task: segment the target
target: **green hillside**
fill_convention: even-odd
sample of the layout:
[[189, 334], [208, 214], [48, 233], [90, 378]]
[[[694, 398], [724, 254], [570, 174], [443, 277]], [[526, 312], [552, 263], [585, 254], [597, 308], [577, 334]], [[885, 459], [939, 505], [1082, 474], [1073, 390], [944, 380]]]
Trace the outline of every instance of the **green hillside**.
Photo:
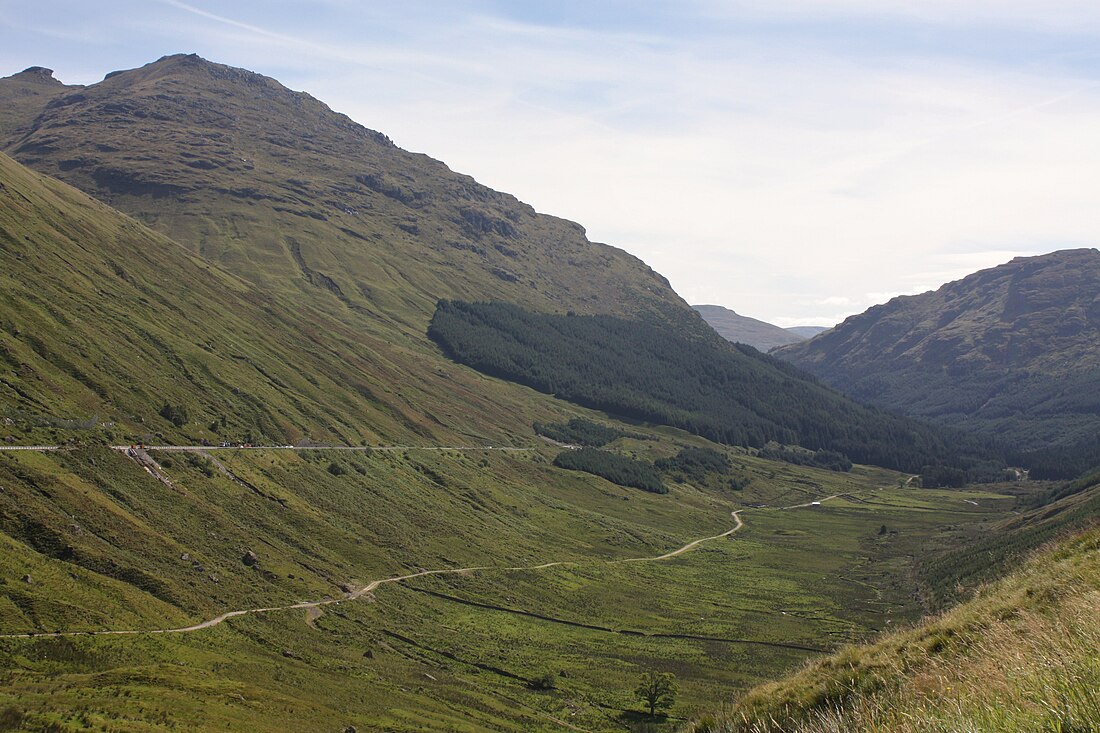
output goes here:
[[1016, 447], [1018, 460], [1037, 467], [1036, 473], [1055, 478], [1071, 478], [1100, 464], [1100, 450], [1095, 431], [1100, 403], [1100, 253], [1096, 249], [1065, 250], [1037, 257], [1022, 257], [946, 285], [934, 292], [897, 298], [851, 318], [815, 339], [776, 350], [775, 355], [815, 374], [829, 384], [858, 399], [916, 416], [1001, 438]]
[[[507, 411], [495, 408], [467, 376], [423, 365], [423, 357], [353, 329], [326, 314], [267, 293], [193, 255], [180, 246], [62, 184], [41, 178], [0, 154], [0, 282], [0, 403], [5, 419], [0, 431], [18, 442], [50, 442], [73, 434], [118, 442], [160, 442], [236, 441], [296, 442], [303, 440], [356, 444], [385, 437], [394, 442], [432, 434], [442, 441], [460, 439], [473, 423], [456, 417], [465, 409], [501, 417], [481, 424], [508, 426]], [[409, 403], [427, 390], [467, 403], [451, 415], [430, 416]], [[159, 414], [166, 403], [184, 408], [187, 419], [177, 426]], [[408, 381], [406, 395], [396, 395], [394, 387]], [[508, 405], [507, 390], [499, 391], [499, 404]]]
[[1023, 497], [1014, 516], [1001, 522], [983, 536], [967, 543], [963, 546], [922, 562], [921, 575], [937, 609], [965, 599], [979, 584], [998, 577], [1013, 569], [1030, 554], [1045, 544], [1095, 523], [1100, 514], [1100, 475], [1094, 474], [1075, 481], [1059, 485], [1044, 492]]

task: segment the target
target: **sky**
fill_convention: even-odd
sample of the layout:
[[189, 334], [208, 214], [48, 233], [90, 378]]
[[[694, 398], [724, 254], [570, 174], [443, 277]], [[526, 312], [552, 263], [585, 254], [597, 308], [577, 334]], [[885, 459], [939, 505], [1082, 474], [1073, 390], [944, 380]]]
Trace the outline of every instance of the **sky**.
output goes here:
[[922, 292], [1015, 257], [1099, 244], [1100, 232], [1100, 3], [1083, 0], [567, 0], [555, 2], [474, 0], [380, 2], [369, 0], [115, 0], [0, 0], [0, 77], [40, 64], [66, 83], [93, 84], [113, 70], [137, 67], [170, 53], [186, 52], [263, 73], [319, 99], [407, 149], [428, 154], [496, 189], [510, 192], [542, 212], [580, 222], [591, 239], [624, 248], [664, 274], [687, 302], [718, 304], [782, 326], [829, 325], [897, 295]]

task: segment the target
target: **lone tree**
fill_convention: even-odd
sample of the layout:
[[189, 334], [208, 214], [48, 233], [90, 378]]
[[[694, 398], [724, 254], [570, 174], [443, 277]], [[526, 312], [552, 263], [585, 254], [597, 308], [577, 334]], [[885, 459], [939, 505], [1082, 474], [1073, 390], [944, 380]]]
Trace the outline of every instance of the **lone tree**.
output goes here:
[[647, 705], [651, 717], [655, 716], [657, 710], [671, 707], [675, 701], [676, 691], [675, 677], [672, 673], [649, 670], [644, 672], [634, 693]]

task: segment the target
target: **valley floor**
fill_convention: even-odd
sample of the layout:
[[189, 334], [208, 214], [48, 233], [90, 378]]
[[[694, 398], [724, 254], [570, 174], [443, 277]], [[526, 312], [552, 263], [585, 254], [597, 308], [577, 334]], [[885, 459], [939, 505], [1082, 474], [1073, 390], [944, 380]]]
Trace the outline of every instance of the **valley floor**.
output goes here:
[[[0, 617], [0, 716], [30, 730], [343, 730], [454, 731], [621, 730], [646, 724], [631, 690], [643, 669], [673, 671], [682, 688], [669, 727], [829, 649], [914, 617], [912, 561], [932, 543], [950, 542], [941, 527], [974, 528], [1006, 515], [1012, 499], [996, 493], [911, 490], [902, 475], [866, 468], [840, 474], [739, 457], [753, 484], [743, 491], [677, 484], [665, 497], [622, 488], [582, 474], [564, 481], [542, 453], [410, 451], [381, 454], [248, 450], [218, 453], [227, 475], [193, 454], [155, 453], [173, 485], [159, 483], [118, 452], [102, 450], [9, 455], [0, 459], [5, 519]], [[32, 547], [12, 518], [32, 515], [56, 545]], [[248, 547], [260, 558], [254, 567], [239, 561]], [[140, 630], [188, 630], [192, 633], [145, 633]]]

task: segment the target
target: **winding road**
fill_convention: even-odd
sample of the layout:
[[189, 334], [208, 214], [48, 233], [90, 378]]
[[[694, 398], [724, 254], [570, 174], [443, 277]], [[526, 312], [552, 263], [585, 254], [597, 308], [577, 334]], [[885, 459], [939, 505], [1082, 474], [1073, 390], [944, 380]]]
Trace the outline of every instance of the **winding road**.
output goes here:
[[[231, 611], [190, 626], [160, 629], [34, 632], [0, 634], [0, 639], [39, 638], [48, 638], [80, 636], [160, 634], [192, 633], [217, 626], [230, 619], [243, 616], [293, 610], [319, 608], [357, 600], [385, 585], [431, 575], [459, 575], [476, 571], [498, 571], [502, 572], [531, 571], [563, 566], [576, 566], [584, 564], [614, 564], [665, 561], [689, 552], [704, 543], [730, 536], [743, 528], [745, 524], [740, 515], [745, 509], [730, 512], [735, 522], [733, 527], [723, 533], [694, 540], [675, 550], [656, 556], [594, 561], [556, 561], [528, 566], [503, 567], [493, 566], [478, 566], [429, 570], [374, 580], [342, 597], [310, 601], [303, 601], [287, 605], [251, 608]], [[772, 508], [776, 510], [790, 510], [814, 506], [838, 498], [839, 495], [831, 495], [822, 499], [795, 505]], [[184, 448], [175, 446], [174, 450], [194, 450], [194, 447]]]

